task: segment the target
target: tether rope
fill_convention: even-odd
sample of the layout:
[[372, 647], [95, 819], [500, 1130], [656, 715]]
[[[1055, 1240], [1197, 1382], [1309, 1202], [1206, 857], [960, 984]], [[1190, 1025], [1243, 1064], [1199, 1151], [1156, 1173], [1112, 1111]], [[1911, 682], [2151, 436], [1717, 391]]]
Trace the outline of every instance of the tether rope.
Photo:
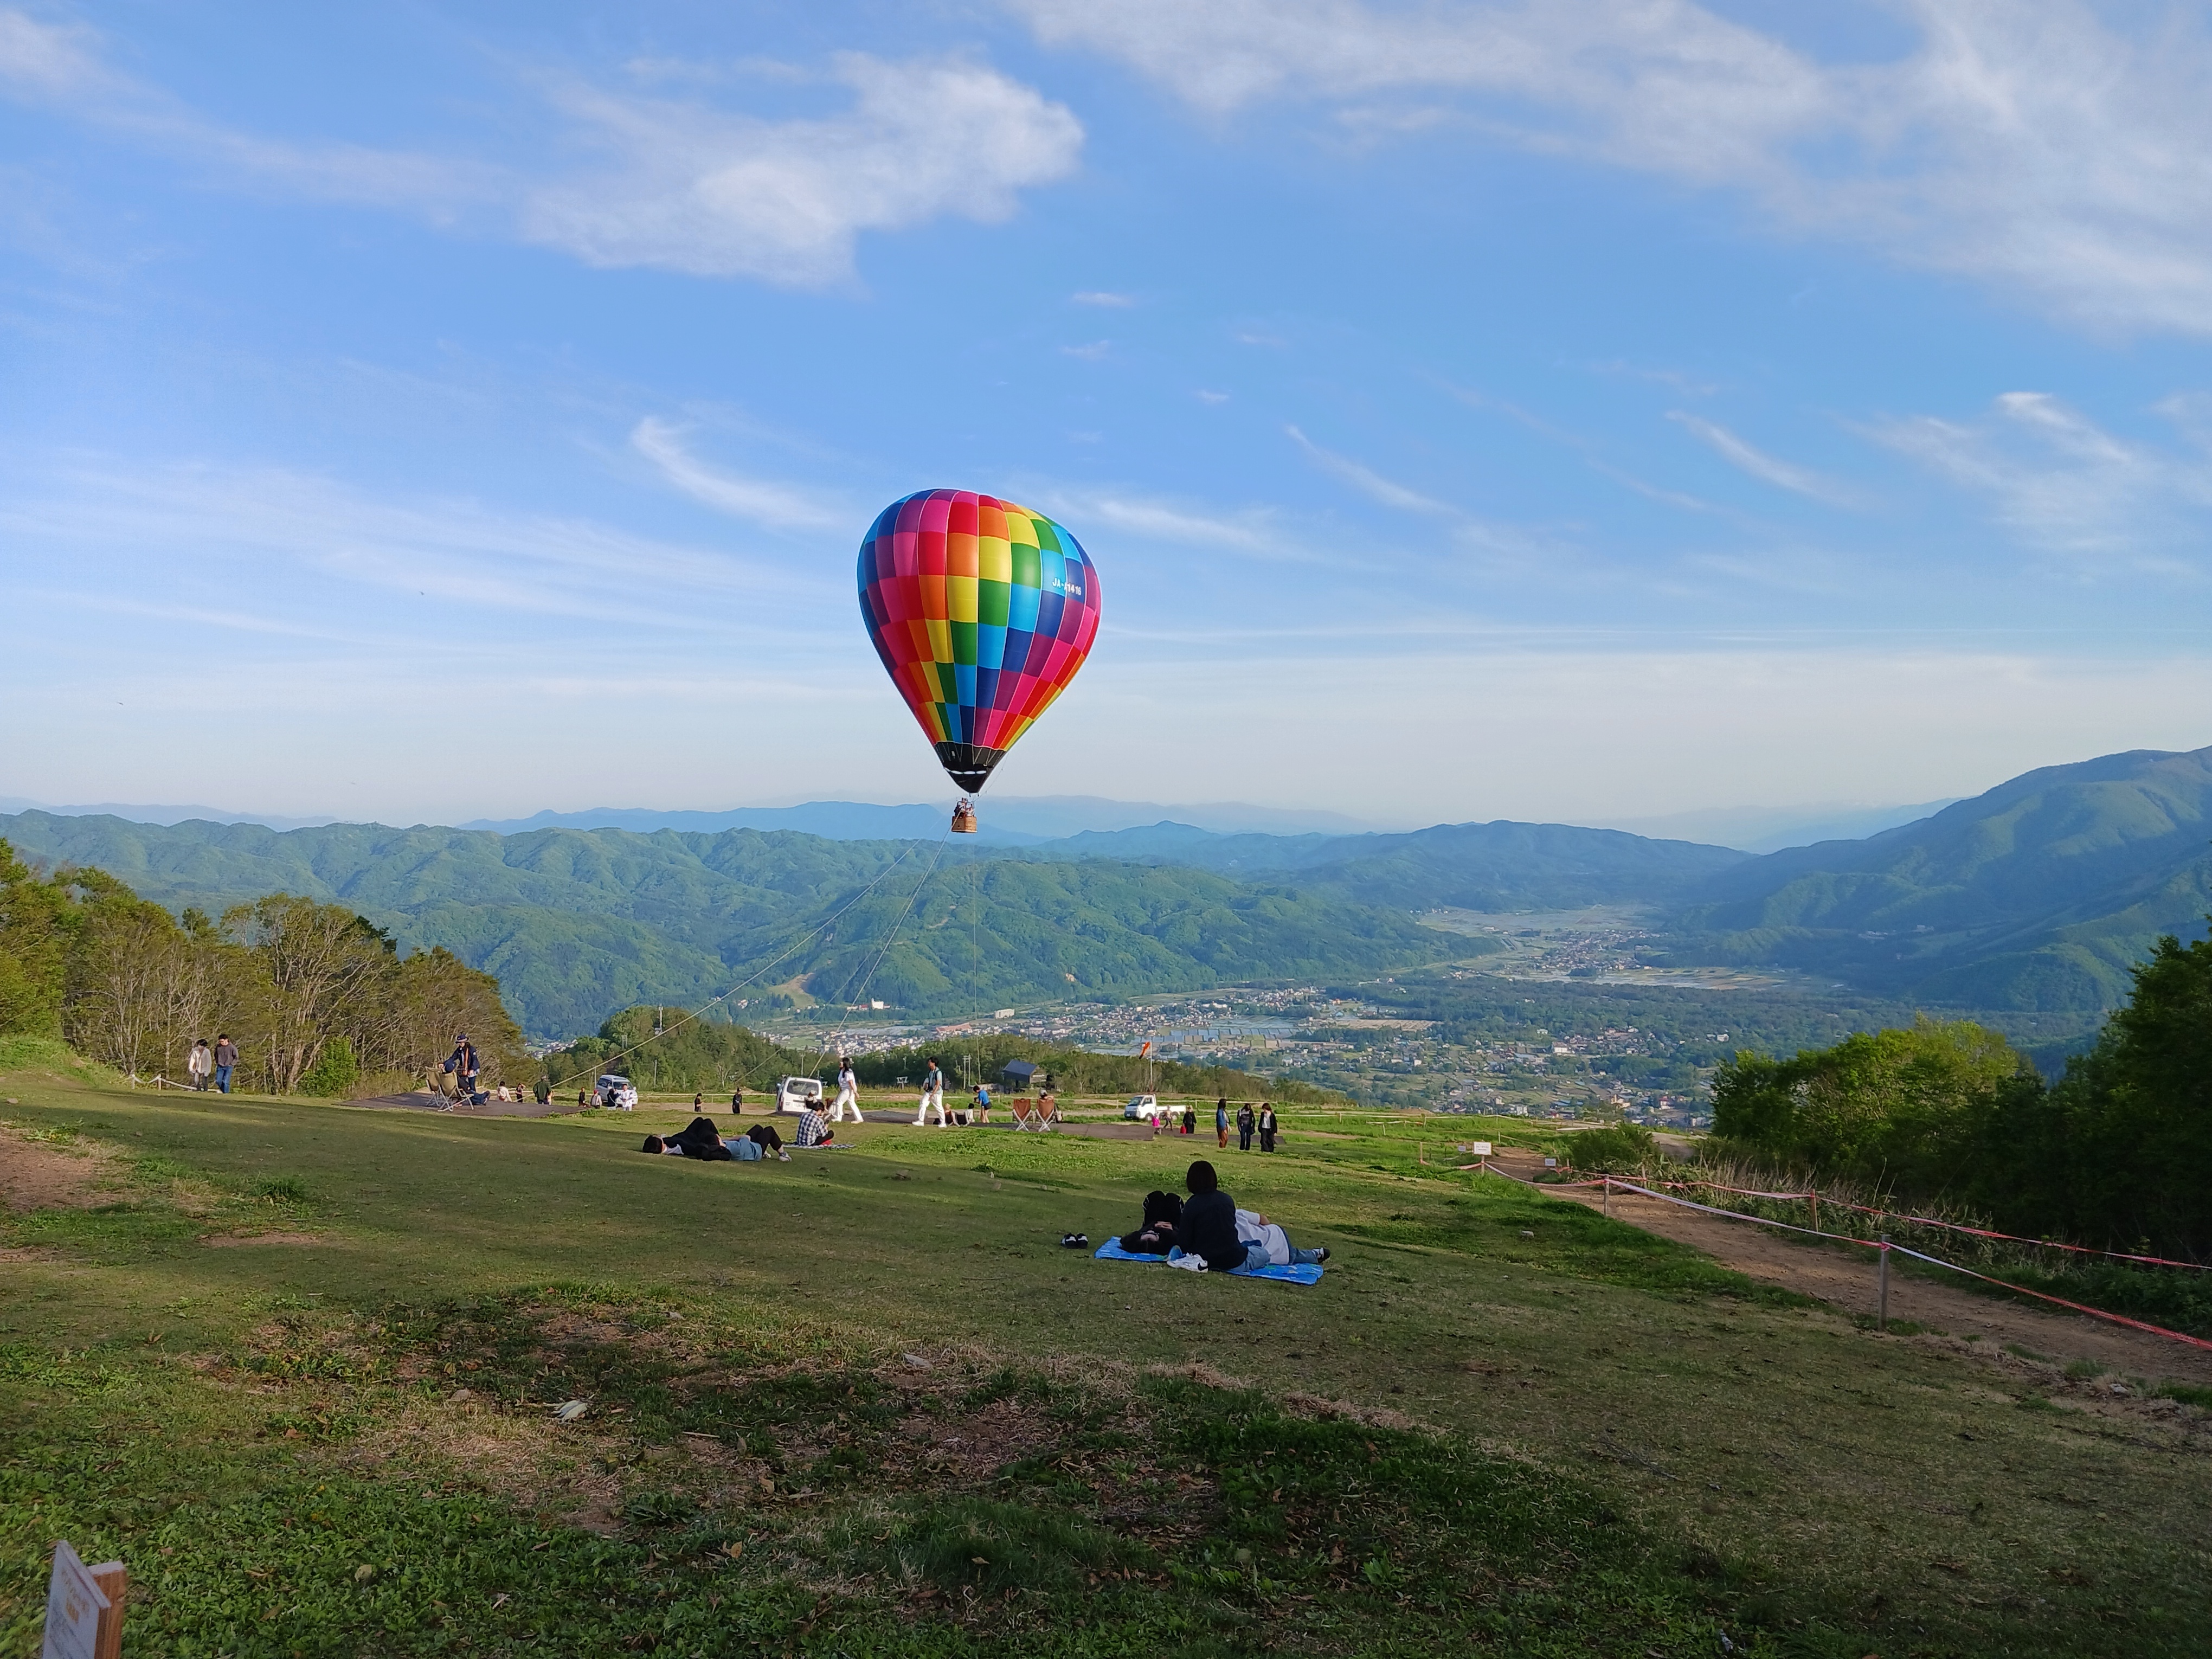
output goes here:
[[874, 975], [898, 936], [907, 915], [911, 913], [921, 893], [936, 872], [950, 839], [950, 826], [941, 837], [929, 868], [915, 888], [860, 983], [859, 994], [848, 1000], [865, 1003]]

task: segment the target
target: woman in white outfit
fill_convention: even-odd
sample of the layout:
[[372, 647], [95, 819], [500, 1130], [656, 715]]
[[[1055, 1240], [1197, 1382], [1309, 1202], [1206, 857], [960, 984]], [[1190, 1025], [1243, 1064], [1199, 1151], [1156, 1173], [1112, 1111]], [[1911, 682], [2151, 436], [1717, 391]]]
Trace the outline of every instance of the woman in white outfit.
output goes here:
[[932, 1106], [935, 1109], [937, 1127], [945, 1127], [947, 1121], [943, 1097], [945, 1080], [937, 1059], [932, 1057], [923, 1080], [920, 1107], [914, 1127], [923, 1127]]
[[187, 1068], [192, 1089], [203, 1091], [206, 1090], [214, 1069], [212, 1051], [204, 1038], [196, 1040], [188, 1057]]
[[833, 1124], [843, 1121], [843, 1112], [849, 1107], [852, 1114], [852, 1122], [858, 1123], [863, 1121], [857, 1102], [857, 1080], [848, 1057], [841, 1057], [837, 1079], [838, 1091], [829, 1120]]

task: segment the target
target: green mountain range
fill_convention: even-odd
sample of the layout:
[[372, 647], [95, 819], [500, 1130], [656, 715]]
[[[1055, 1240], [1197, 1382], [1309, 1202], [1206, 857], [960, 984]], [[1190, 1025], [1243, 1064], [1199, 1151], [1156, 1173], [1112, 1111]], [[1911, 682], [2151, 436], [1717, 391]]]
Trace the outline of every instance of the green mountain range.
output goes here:
[[2144, 958], [2160, 933], [2201, 937], [2212, 892], [2212, 748], [2182, 753], [2137, 750], [2033, 771], [1919, 821], [1858, 842], [1828, 842], [1747, 860], [1718, 874], [1673, 921], [1681, 960], [1790, 966], [1831, 976], [1863, 989], [1937, 1004], [2031, 1010], [2110, 1007], [2125, 1000], [2130, 964]]
[[196, 821], [165, 826], [31, 811], [0, 818], [0, 833], [30, 860], [101, 866], [169, 908], [219, 909], [280, 890], [356, 908], [412, 949], [440, 945], [499, 977], [510, 1007], [530, 1033], [560, 1036], [593, 1028], [612, 1010], [643, 1003], [694, 1004], [725, 992], [842, 1003], [878, 999], [917, 1016], [945, 1016], [1039, 1001], [1202, 988], [1229, 981], [1363, 975], [1478, 950], [1418, 926], [1418, 913], [1444, 907], [1493, 912], [1641, 904], [1662, 917], [1672, 960], [1798, 968], [1881, 996], [1940, 1006], [2060, 1011], [2112, 1007], [2159, 933], [2195, 934], [2212, 899], [2212, 748], [2183, 754], [2140, 750], [2033, 772], [1897, 830], [1766, 855], [1598, 830], [1504, 822], [1352, 836], [1222, 834], [1172, 823], [1012, 847], [908, 840], [831, 840], [807, 833], [550, 828], [521, 834], [350, 824], [280, 830]]
[[1094, 860], [1032, 860], [917, 842], [853, 842], [742, 830], [712, 835], [554, 829], [513, 836], [444, 829], [339, 825], [285, 831], [194, 821], [167, 827], [33, 812], [0, 818], [0, 835], [31, 860], [102, 867], [165, 907], [213, 911], [279, 890], [356, 908], [412, 950], [437, 945], [498, 976], [509, 1006], [529, 1033], [560, 1036], [593, 1028], [612, 1010], [642, 1003], [695, 1004], [750, 979], [764, 993], [836, 1000], [882, 1000], [905, 1012], [941, 1016], [1041, 1000], [1206, 988], [1226, 981], [1358, 975], [1470, 951], [1470, 945], [1419, 927], [1410, 913], [1356, 904], [1327, 890], [1240, 883], [1208, 872]]

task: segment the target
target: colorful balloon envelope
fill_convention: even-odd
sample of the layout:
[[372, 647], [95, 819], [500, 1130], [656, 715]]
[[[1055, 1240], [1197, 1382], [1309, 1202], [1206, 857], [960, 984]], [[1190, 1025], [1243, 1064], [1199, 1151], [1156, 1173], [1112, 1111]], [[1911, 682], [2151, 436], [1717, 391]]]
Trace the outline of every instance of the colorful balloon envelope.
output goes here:
[[859, 550], [858, 579], [861, 613], [886, 670], [933, 744], [945, 769], [964, 792], [978, 791], [1007, 751], [1074, 677], [1087, 656], [1100, 623], [1100, 586], [1091, 562], [1070, 532], [1048, 517], [994, 496], [937, 489], [911, 495], [884, 509]]

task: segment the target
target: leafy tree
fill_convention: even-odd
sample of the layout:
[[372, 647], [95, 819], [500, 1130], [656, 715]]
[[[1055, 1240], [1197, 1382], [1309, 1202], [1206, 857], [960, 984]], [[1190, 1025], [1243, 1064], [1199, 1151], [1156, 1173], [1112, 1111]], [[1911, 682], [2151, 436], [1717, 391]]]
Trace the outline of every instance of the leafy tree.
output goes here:
[[2123, 1249], [2149, 1243], [2158, 1253], [2212, 1256], [2212, 939], [2184, 946], [2172, 935], [2160, 939], [2149, 959], [2134, 968], [2130, 1000], [2111, 1016], [2094, 1049], [2074, 1059], [2039, 1111], [2021, 1113], [2016, 1144], [2036, 1160], [2022, 1185], [2028, 1205], [2041, 1204], [2045, 1213], [2024, 1217]]
[[1925, 1196], [1954, 1188], [1966, 1178], [2002, 1104], [2022, 1090], [2041, 1092], [2033, 1068], [2000, 1035], [1968, 1021], [1936, 1022], [1920, 1015], [1911, 1027], [1854, 1034], [1830, 1048], [1802, 1050], [1786, 1061], [1743, 1051], [1718, 1068], [1713, 1084], [1715, 1133], [1752, 1154], [1786, 1167], [1850, 1176], [1907, 1195]]

